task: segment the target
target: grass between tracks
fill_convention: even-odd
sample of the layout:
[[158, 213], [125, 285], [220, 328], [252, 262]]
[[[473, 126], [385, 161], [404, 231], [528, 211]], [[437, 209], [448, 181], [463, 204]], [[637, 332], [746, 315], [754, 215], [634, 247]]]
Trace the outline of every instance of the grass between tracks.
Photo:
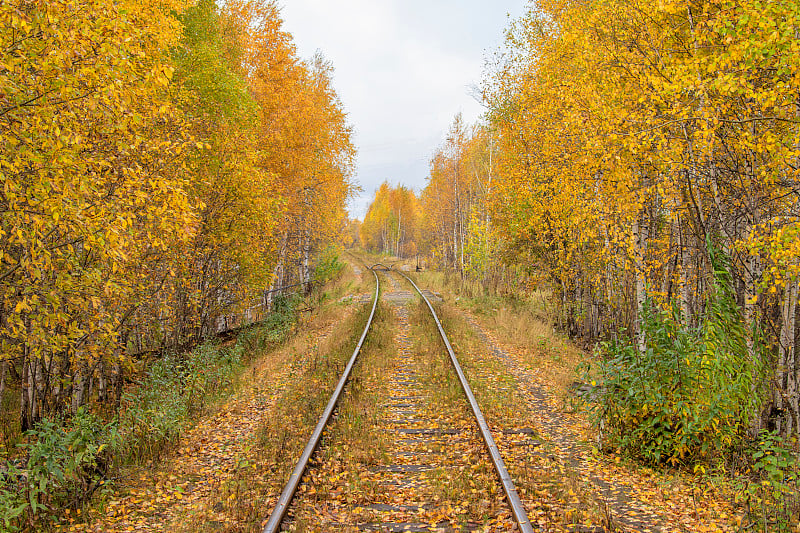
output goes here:
[[[488, 531], [510, 531], [510, 512], [500, 504], [500, 489], [471, 419], [470, 413], [426, 309], [412, 302], [407, 305], [410, 327], [403, 330], [391, 305], [382, 303], [351, 383], [341, 402], [338, 415], [299, 494], [288, 525], [289, 531], [358, 531], [358, 524], [406, 521], [455, 526], [468, 523], [485, 525]], [[391, 397], [408, 393], [418, 395], [416, 420], [394, 421], [389, 425], [447, 429], [466, 429], [462, 434], [421, 440], [422, 446], [404, 443], [407, 439], [387, 429], [388, 418], [398, 418], [386, 406]], [[381, 469], [398, 462], [405, 464], [427, 464], [434, 469], [411, 475], [382, 473]], [[423, 509], [411, 512], [370, 510], [368, 506], [375, 503], [394, 505], [424, 505]], [[411, 376], [416, 384], [398, 391], [392, 384], [392, 375]], [[389, 488], [385, 483], [399, 480], [410, 483]], [[406, 457], [401, 454], [412, 449], [412, 456]], [[403, 345], [408, 353], [401, 355]]]
[[[495, 523], [493, 531], [502, 531], [510, 526], [510, 512], [508, 507], [501, 505], [502, 489], [480, 435], [476, 422], [438, 330], [426, 305], [420, 300], [414, 309], [411, 321], [416, 340], [415, 349], [422, 359], [422, 378], [431, 392], [431, 404], [442, 410], [441, 416], [452, 425], [465, 429], [469, 441], [460, 452], [464, 455], [452, 457], [458, 473], [441, 476], [433, 481], [438, 490], [454, 505], [461, 507], [461, 512], [456, 517], [460, 523], [471, 522], [481, 524]], [[502, 406], [504, 399], [498, 397], [495, 406]]]

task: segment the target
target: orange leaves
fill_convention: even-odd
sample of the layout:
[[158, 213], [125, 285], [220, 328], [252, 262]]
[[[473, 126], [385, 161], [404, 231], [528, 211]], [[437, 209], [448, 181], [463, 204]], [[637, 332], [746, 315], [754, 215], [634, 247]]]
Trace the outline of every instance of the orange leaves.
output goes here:
[[[332, 67], [320, 56], [304, 61], [297, 57], [290, 35], [283, 30], [278, 7], [275, 2], [227, 2], [222, 20], [236, 35], [241, 74], [254, 103], [253, 114], [248, 123], [252, 128], [249, 140], [252, 149], [248, 164], [270, 180], [262, 201], [269, 200], [271, 212], [268, 218], [274, 225], [263, 229], [276, 241], [280, 240], [277, 271], [288, 260], [280, 254], [288, 250], [312, 250], [338, 236], [345, 220], [345, 204], [353, 191], [352, 174], [355, 151], [351, 139], [351, 129], [332, 85]], [[274, 259], [259, 262], [267, 276], [273, 275]], [[259, 217], [246, 218], [254, 225], [259, 224]]]
[[494, 179], [496, 153], [494, 131], [482, 124], [471, 127], [466, 126], [458, 114], [452, 124], [445, 143], [439, 148], [431, 159], [428, 183], [421, 196], [422, 210], [422, 245], [439, 263], [462, 272], [467, 272], [484, 280], [492, 267], [490, 257], [497, 248], [496, 243], [498, 236], [494, 234], [489, 211], [491, 198], [496, 186]]
[[[497, 169], [492, 188], [492, 219], [509, 241], [510, 256], [552, 275], [567, 293], [583, 289], [616, 306], [610, 292], [631, 282], [615, 273], [628, 269], [657, 287], [676, 258], [676, 241], [684, 254], [692, 254], [686, 235], [724, 234], [724, 247], [741, 249], [744, 243], [779, 271], [798, 260], [768, 252], [780, 231], [755, 232], [765, 209], [777, 216], [775, 227], [794, 224], [796, 179], [795, 163], [800, 157], [796, 103], [800, 85], [789, 73], [799, 70], [796, 33], [799, 15], [786, 4], [724, 1], [698, 5], [676, 0], [653, 5], [633, 2], [582, 3], [556, 0], [541, 3], [513, 26], [508, 36], [508, 58], [487, 83], [485, 94], [490, 107], [489, 118], [498, 135]], [[673, 225], [673, 235], [648, 233], [640, 243], [633, 233], [642, 224], [655, 225], [657, 221]], [[740, 272], [749, 270], [748, 259], [738, 258]], [[686, 269], [674, 276], [692, 284]], [[585, 289], [572, 282], [580, 272]]]

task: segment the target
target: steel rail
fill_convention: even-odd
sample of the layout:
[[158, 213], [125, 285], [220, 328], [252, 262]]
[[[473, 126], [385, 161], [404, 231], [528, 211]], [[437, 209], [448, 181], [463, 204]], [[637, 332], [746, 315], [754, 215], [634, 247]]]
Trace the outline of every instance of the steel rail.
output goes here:
[[533, 528], [509, 474], [483, 414], [480, 409], [476, 399], [455, 354], [438, 317], [432, 305], [419, 288], [410, 278], [401, 272], [395, 270], [413, 286], [428, 307], [434, 319], [449, 354], [451, 362], [457, 374], [463, 390], [469, 402], [474, 415], [477, 420], [481, 434], [490, 454], [492, 460], [517, 523], [523, 533], [533, 533]]
[[361, 337], [336, 387], [303, 452], [276, 504], [262, 533], [276, 533], [286, 513], [311, 457], [318, 445], [325, 427], [330, 419], [336, 406], [367, 335], [373, 319], [377, 305], [380, 287], [377, 273], [373, 270], [376, 282], [375, 294], [372, 309]]

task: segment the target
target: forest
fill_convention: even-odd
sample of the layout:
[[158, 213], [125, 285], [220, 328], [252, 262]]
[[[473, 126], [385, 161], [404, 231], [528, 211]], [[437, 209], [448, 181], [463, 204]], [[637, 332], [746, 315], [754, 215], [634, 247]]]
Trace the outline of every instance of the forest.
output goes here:
[[110, 2], [106, 1], [4, 2], [1, 21], [3, 46], [0, 168], [3, 172], [0, 227], [0, 345], [3, 352], [0, 395], [11, 380], [18, 385], [21, 430], [30, 429], [41, 417], [69, 410], [76, 413], [96, 390], [104, 401], [119, 403], [124, 374], [145, 352], [189, 346], [230, 326], [227, 319], [258, 314], [268, 307], [271, 288], [310, 281], [311, 254], [345, 222], [344, 204], [353, 189], [351, 131], [330, 81], [331, 67], [321, 55], [306, 63], [296, 56], [290, 35], [281, 30], [277, 5], [227, 1], [222, 9], [213, 2]]
[[[163, 354], [181, 352], [222, 331], [261, 318], [272, 305], [278, 287], [312, 282], [312, 258], [346, 223], [345, 202], [354, 190], [352, 131], [331, 82], [332, 66], [320, 55], [308, 61], [298, 58], [291, 35], [282, 30], [278, 6], [275, 2], [150, 0], [19, 0], [0, 5], [0, 173], [0, 392], [5, 456], [23, 432], [39, 428], [42, 421], [119, 409], [132, 380]], [[6, 491], [4, 521], [26, 509]], [[44, 495], [27, 495], [34, 515]], [[166, 360], [166, 367], [178, 367], [181, 360]]]
[[[342, 250], [357, 248], [406, 261], [421, 271], [442, 271], [456, 293], [522, 302], [545, 294], [548, 326], [583, 352], [590, 361], [573, 373], [602, 451], [650, 468], [760, 480], [744, 489], [764, 512], [763, 524], [797, 525], [800, 418], [799, 294], [800, 290], [800, 10], [795, 0], [609, 1], [536, 0], [507, 29], [502, 50], [488, 61], [479, 88], [485, 114], [472, 124], [457, 115], [430, 159], [426, 186], [419, 192], [390, 176], [377, 190], [363, 221], [350, 220], [346, 208], [357, 191], [355, 133], [333, 84], [334, 66], [321, 54], [301, 59], [275, 0], [10, 0], [0, 3], [0, 378], [0, 531], [56, 527], [103, 490], [112, 464], [155, 464], [213, 402], [234, 388], [256, 347], [279, 345], [303, 327], [301, 303], [328, 297], [313, 288], [343, 273]], [[246, 328], [255, 323], [269, 328], [268, 341]]]
[[799, 424], [798, 303], [800, 184], [800, 15], [795, 2], [725, 1], [652, 3], [623, 1], [592, 3], [551, 0], [537, 2], [508, 28], [503, 54], [494, 59], [481, 86], [487, 114], [471, 126], [456, 116], [446, 137], [431, 159], [427, 185], [418, 196], [402, 186], [382, 185], [360, 229], [361, 243], [372, 250], [396, 254], [421, 253], [435, 267], [450, 270], [464, 284], [517, 295], [547, 289], [557, 328], [597, 354], [592, 376], [602, 383], [593, 414], [609, 444], [649, 464], [690, 465], [726, 460], [759, 435], [776, 436], [796, 453]]

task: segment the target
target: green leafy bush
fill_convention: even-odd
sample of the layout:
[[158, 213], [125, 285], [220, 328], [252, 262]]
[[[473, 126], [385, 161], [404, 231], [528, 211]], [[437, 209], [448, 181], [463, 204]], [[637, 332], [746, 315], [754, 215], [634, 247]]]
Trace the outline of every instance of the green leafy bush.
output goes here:
[[322, 251], [318, 259], [314, 269], [314, 277], [316, 282], [323, 283], [333, 279], [342, 271], [344, 265], [339, 259], [337, 249], [331, 246]]
[[716, 453], [728, 450], [741, 439], [749, 426], [750, 416], [755, 413], [759, 396], [753, 389], [759, 385], [759, 360], [748, 355], [747, 333], [732, 294], [728, 271], [718, 254], [711, 253], [715, 263], [715, 282], [707, 304], [706, 313], [698, 327], [692, 327], [684, 323], [675, 304], [669, 309], [660, 309], [651, 301], [647, 301], [641, 322], [646, 347], [641, 353], [633, 340], [608, 343], [602, 346], [606, 357], [600, 367], [603, 384], [598, 388], [594, 410], [595, 422], [604, 426], [606, 443], [650, 463], [689, 463], [708, 460]]
[[298, 314], [297, 310], [303, 298], [297, 294], [291, 294], [287, 295], [279, 293], [273, 299], [272, 308], [263, 323], [264, 329], [263, 338], [272, 341], [276, 341], [284, 337], [296, 323]]
[[81, 408], [70, 420], [42, 420], [34, 429], [26, 434], [27, 443], [20, 446], [26, 451], [24, 459], [8, 464], [0, 482], [0, 513], [3, 529], [13, 531], [21, 528], [23, 518], [49, 514], [66, 507], [76, 508], [89, 498], [104, 481], [111, 459], [108, 447], [113, 444], [117, 434], [114, 424], [104, 424], [94, 415]]
[[784, 532], [796, 531], [794, 525], [800, 512], [800, 466], [797, 459], [779, 435], [764, 431], [748, 447], [751, 468], [746, 474], [738, 477], [735, 483], [737, 502], [744, 506], [750, 520], [757, 525], [757, 530], [769, 527], [769, 531]]
[[228, 390], [243, 367], [245, 356], [274, 331], [284, 332], [295, 319], [297, 305], [294, 299], [280, 298], [278, 306], [280, 311], [271, 315], [272, 324], [265, 328], [255, 328], [242, 333], [234, 345], [205, 344], [188, 354], [166, 356], [153, 362], [139, 384], [123, 395], [123, 410], [113, 422], [104, 423], [95, 415], [82, 408], [70, 418], [43, 420], [31, 431], [27, 433], [22, 458], [0, 467], [0, 531], [23, 530], [33, 524], [42, 525], [45, 517], [58, 517], [64, 508], [79, 508], [105, 481], [105, 476], [112, 463], [143, 462], [155, 458], [177, 442], [185, 429], [208, 404]]
[[243, 350], [240, 342], [233, 346], [204, 345], [185, 356], [171, 355], [155, 361], [138, 387], [124, 395], [123, 400], [125, 408], [120, 418], [121, 445], [119, 451], [125, 461], [139, 462], [157, 457], [164, 451], [177, 443], [186, 425], [207, 405], [208, 401], [215, 398], [231, 384], [236, 373], [241, 368]]

